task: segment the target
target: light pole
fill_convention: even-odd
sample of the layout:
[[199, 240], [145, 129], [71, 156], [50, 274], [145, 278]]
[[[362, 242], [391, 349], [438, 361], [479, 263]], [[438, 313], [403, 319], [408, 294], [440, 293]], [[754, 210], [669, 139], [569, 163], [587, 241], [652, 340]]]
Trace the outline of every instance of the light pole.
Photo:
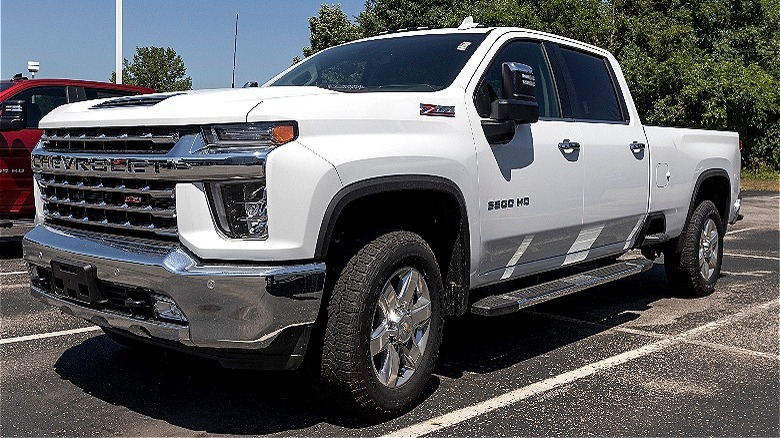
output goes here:
[[116, 35], [115, 39], [116, 43], [115, 49], [116, 55], [115, 63], [116, 79], [116, 84], [122, 84], [122, 14], [122, 0], [116, 0]]
[[28, 70], [30, 73], [32, 77], [32, 79], [34, 79], [35, 73], [39, 71], [40, 69], [40, 63], [37, 61], [28, 61]]

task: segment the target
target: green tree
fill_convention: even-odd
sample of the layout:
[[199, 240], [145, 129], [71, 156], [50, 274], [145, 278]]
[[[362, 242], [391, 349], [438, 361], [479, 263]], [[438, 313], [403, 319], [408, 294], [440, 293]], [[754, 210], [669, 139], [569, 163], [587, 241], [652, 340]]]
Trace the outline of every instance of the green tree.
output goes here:
[[[326, 48], [357, 39], [362, 36], [358, 27], [350, 22], [349, 18], [343, 12], [338, 4], [331, 5], [323, 4], [319, 10], [318, 16], [309, 18], [310, 38], [310, 46], [303, 48], [303, 54], [308, 57]], [[293, 64], [301, 60], [297, 57], [293, 59]]]
[[[136, 47], [136, 52], [131, 61], [123, 59], [123, 83], [142, 86], [152, 88], [159, 92], [181, 91], [192, 89], [192, 78], [186, 75], [186, 69], [183, 59], [172, 48], [152, 47]], [[116, 83], [116, 72], [112, 72], [110, 80]]]

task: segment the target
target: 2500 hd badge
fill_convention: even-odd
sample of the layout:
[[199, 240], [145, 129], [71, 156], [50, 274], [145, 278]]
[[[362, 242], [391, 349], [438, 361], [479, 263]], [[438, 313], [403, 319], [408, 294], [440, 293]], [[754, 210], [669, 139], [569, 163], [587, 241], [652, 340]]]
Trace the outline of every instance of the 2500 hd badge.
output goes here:
[[517, 207], [524, 206], [528, 206], [530, 203], [530, 197], [520, 197], [516, 198], [503, 199], [501, 200], [488, 201], [487, 206], [488, 211], [504, 209]]

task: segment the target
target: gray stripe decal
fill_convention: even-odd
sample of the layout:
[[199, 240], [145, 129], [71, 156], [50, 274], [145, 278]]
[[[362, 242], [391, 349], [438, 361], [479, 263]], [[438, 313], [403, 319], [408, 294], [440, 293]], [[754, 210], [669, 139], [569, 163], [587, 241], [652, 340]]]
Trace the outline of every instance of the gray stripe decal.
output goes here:
[[627, 240], [623, 249], [626, 250], [633, 245], [635, 241], [640, 228], [646, 219], [646, 215], [642, 215], [629, 235]]
[[562, 266], [564, 266], [584, 260], [587, 256], [589, 250], [604, 228], [605, 224], [597, 225], [582, 229], [574, 243], [569, 250]]
[[532, 241], [534, 236], [532, 235], [524, 238], [522, 242], [515, 253], [510, 260], [501, 278], [503, 280], [508, 278], [512, 275], [515, 266]]

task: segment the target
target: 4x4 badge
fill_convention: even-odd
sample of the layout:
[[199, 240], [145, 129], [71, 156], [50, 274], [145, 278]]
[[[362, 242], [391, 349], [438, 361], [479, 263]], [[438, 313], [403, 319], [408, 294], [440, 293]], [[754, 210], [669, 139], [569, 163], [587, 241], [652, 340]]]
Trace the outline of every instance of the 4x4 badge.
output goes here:
[[455, 106], [447, 106], [431, 104], [420, 103], [420, 115], [436, 116], [455, 117]]

